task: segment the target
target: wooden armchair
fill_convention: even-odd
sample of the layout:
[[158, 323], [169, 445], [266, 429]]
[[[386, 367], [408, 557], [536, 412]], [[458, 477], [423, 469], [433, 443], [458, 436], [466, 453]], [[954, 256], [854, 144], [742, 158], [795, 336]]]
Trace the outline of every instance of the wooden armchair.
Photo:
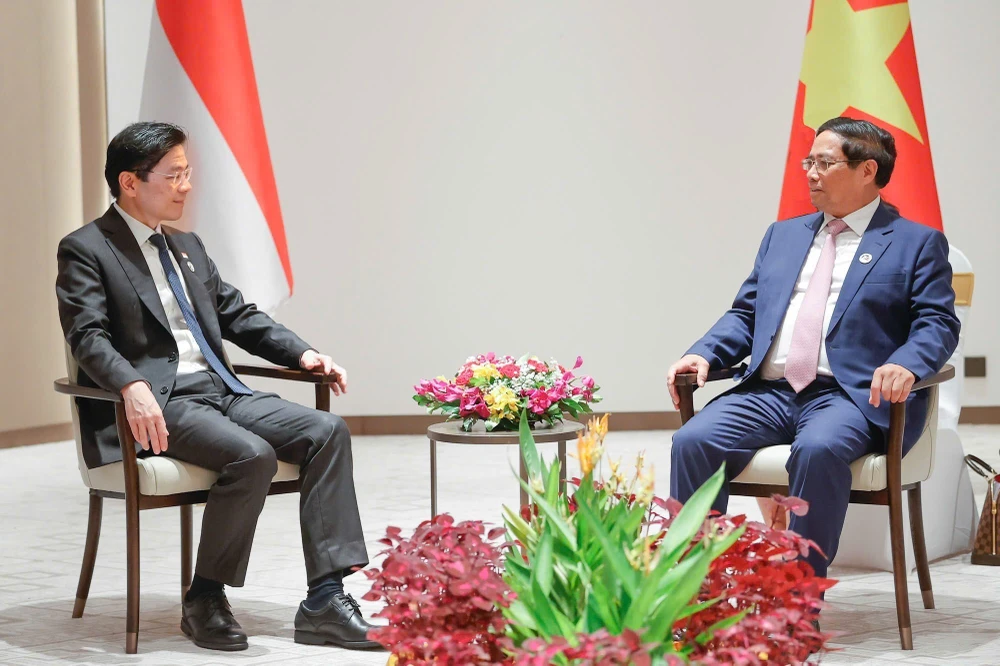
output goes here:
[[[115, 402], [117, 432], [122, 452], [122, 461], [88, 470], [83, 457], [79, 419], [75, 398], [71, 403], [80, 472], [90, 496], [88, 531], [76, 598], [72, 617], [82, 617], [88, 596], [95, 564], [101, 526], [104, 498], [124, 499], [126, 508], [127, 576], [126, 653], [136, 654], [138, 642], [140, 565], [139, 514], [141, 510], [180, 506], [181, 526], [181, 596], [187, 592], [192, 579], [192, 505], [205, 502], [218, 474], [207, 469], [162, 456], [137, 457], [121, 394], [78, 385], [65, 378], [54, 381], [55, 391], [77, 398]], [[316, 408], [325, 411], [330, 409], [330, 384], [335, 380], [332, 376], [301, 370], [249, 365], [234, 365], [238, 374], [314, 383]], [[300, 483], [298, 466], [279, 461], [269, 494], [299, 492]], [[75, 376], [75, 366], [70, 359], [70, 374]]]
[[[851, 503], [888, 506], [896, 606], [901, 645], [904, 650], [912, 650], [912, 635], [907, 588], [902, 515], [902, 490], [908, 491], [910, 522], [920, 587], [925, 608], [933, 609], [934, 602], [924, 536], [921, 506], [921, 483], [930, 476], [937, 433], [938, 385], [954, 377], [955, 369], [947, 364], [940, 372], [915, 384], [911, 391], [927, 390], [932, 392], [926, 422], [919, 439], [904, 458], [902, 451], [906, 411], [906, 403], [895, 403], [890, 405], [890, 424], [886, 454], [869, 454], [852, 463]], [[748, 465], [730, 484], [730, 494], [766, 498], [775, 493], [788, 495], [788, 478], [785, 466], [790, 453], [791, 446], [770, 446], [759, 450]], [[694, 416], [693, 394], [697, 387], [697, 374], [685, 373], [676, 377], [682, 425]], [[741, 367], [709, 372], [708, 381], [732, 378], [740, 372]]]

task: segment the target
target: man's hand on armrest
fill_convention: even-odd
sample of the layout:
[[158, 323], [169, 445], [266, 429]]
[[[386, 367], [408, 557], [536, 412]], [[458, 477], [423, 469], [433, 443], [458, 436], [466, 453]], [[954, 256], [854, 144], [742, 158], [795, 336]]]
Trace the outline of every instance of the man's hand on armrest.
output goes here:
[[152, 449], [155, 455], [167, 450], [167, 438], [168, 434], [161, 410], [147, 383], [143, 381], [136, 381], [126, 385], [121, 392], [123, 396], [126, 414], [133, 436], [140, 444], [144, 450]]
[[698, 377], [698, 386], [703, 387], [707, 379], [709, 368], [709, 362], [704, 358], [698, 355], [692, 354], [688, 354], [672, 365], [668, 371], [667, 379], [668, 387], [675, 409], [679, 409], [680, 403], [679, 396], [675, 384], [677, 374], [690, 373], [697, 373]]
[[340, 395], [347, 392], [347, 374], [346, 370], [334, 362], [331, 357], [321, 354], [312, 348], [304, 352], [300, 358], [299, 363], [300, 367], [305, 370], [315, 371], [319, 371], [326, 375], [333, 375], [336, 381], [330, 384], [331, 389], [336, 396]]
[[903, 402], [907, 399], [916, 380], [915, 375], [904, 367], [896, 364], [886, 364], [875, 370], [870, 391], [870, 404], [877, 408], [883, 399], [892, 403]]

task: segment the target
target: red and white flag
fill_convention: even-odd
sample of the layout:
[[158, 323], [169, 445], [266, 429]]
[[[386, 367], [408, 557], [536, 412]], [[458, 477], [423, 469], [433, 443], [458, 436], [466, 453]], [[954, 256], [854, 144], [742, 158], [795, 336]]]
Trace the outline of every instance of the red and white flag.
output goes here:
[[180, 227], [198, 232], [224, 279], [240, 289], [248, 302], [255, 302], [260, 309], [271, 313], [292, 294], [293, 279], [284, 226], [264, 126], [241, 0], [157, 0], [152, 20], [140, 111], [140, 119], [175, 123], [186, 129], [190, 138], [187, 151], [195, 185], [187, 201]]

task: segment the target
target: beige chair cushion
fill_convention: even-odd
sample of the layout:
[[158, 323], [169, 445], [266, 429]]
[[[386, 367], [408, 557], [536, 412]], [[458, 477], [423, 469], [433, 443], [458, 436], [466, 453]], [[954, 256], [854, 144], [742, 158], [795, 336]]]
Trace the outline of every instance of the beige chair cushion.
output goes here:
[[[141, 495], [169, 495], [193, 491], [207, 490], [214, 484], [218, 477], [217, 473], [191, 464], [160, 456], [153, 456], [137, 460], [138, 468], [139, 491]], [[90, 488], [125, 493], [123, 463], [119, 462], [87, 470], [85, 481]], [[272, 482], [295, 480], [299, 475], [299, 466], [279, 461], [277, 471]]]
[[[930, 401], [927, 422], [920, 438], [902, 460], [902, 485], [926, 481], [931, 472], [937, 434], [937, 387], [926, 389], [933, 392]], [[784, 445], [763, 448], [755, 454], [748, 466], [735, 478], [733, 482], [769, 485], [787, 485], [789, 481], [785, 467], [792, 447]], [[879, 491], [887, 488], [887, 468], [885, 455], [871, 454], [860, 458], [851, 465], [853, 491]]]

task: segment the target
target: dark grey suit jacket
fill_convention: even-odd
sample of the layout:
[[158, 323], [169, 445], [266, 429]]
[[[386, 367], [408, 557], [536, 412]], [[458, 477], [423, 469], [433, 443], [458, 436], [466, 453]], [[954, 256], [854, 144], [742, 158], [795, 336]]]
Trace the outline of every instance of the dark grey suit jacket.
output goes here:
[[[161, 409], [171, 397], [177, 370], [178, 350], [145, 258], [127, 224], [112, 206], [103, 216], [63, 238], [58, 245], [58, 274], [56, 284], [59, 313], [64, 335], [79, 366], [78, 384], [120, 392], [125, 385], [138, 380], [148, 381]], [[212, 350], [224, 360], [223, 338], [251, 353], [279, 365], [295, 368], [301, 355], [311, 346], [251, 304], [245, 303], [239, 290], [222, 280], [198, 235], [162, 226], [167, 243], [183, 269], [189, 260], [195, 267], [194, 272], [182, 271], [195, 312]], [[90, 469], [121, 460], [112, 403], [78, 399], [84, 459]]]

